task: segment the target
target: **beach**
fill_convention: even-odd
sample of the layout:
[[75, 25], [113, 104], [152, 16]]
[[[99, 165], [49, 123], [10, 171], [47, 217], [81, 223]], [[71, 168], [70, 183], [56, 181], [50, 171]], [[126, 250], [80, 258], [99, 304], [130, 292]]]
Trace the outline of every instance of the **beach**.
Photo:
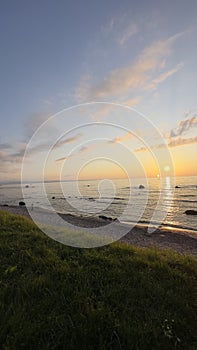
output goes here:
[[[197, 232], [190, 230], [185, 230], [176, 228], [168, 227], [162, 228], [158, 228], [151, 234], [147, 232], [147, 227], [143, 225], [137, 224], [132, 229], [128, 230], [128, 232], [125, 236], [121, 237], [119, 241], [132, 245], [145, 248], [148, 247], [152, 247], [164, 249], [171, 249], [179, 253], [184, 254], [190, 254], [197, 257]], [[106, 220], [101, 218], [76, 216], [69, 214], [62, 214], [58, 213], [66, 222], [79, 227], [87, 228], [91, 231], [91, 228], [95, 228], [108, 225], [110, 223]], [[14, 214], [21, 215], [25, 216], [31, 219], [31, 217], [26, 207], [12, 206], [0, 206], [0, 210], [6, 211]], [[117, 227], [117, 229], [119, 224], [117, 221]]]

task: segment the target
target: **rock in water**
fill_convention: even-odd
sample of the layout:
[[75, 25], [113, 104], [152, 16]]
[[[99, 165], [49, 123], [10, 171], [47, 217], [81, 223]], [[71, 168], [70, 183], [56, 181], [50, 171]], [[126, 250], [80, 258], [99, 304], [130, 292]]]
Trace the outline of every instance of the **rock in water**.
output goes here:
[[112, 221], [112, 219], [113, 218], [109, 217], [103, 215], [99, 215], [99, 218], [103, 220], [110, 221]]
[[25, 202], [21, 201], [19, 202], [19, 206], [25, 206], [26, 205]]
[[145, 187], [143, 185], [139, 185], [139, 189], [144, 189]]
[[197, 210], [186, 210], [185, 213], [187, 215], [197, 215]]
[[106, 221], [111, 221], [109, 222], [114, 221], [118, 221], [118, 222], [120, 221], [116, 218], [108, 217], [103, 215], [99, 215], [99, 218]]

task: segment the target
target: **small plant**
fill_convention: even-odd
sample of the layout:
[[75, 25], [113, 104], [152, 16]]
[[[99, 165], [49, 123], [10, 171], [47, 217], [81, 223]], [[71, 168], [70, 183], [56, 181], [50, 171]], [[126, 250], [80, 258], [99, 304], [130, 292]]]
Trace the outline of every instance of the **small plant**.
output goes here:
[[174, 321], [175, 323], [174, 319], [168, 320], [169, 319], [165, 319], [162, 325], [163, 332], [165, 337], [173, 341], [174, 345], [177, 346], [177, 344], [181, 342], [180, 338], [177, 336], [176, 335], [174, 331]]

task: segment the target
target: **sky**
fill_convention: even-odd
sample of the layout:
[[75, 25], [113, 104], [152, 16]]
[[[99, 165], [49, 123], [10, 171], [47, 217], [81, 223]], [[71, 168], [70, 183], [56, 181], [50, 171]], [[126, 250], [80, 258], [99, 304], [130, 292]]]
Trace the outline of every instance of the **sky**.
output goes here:
[[196, 19], [197, 13], [197, 0], [149, 0], [133, 1], [129, 0], [89, 1], [55, 1], [47, 0], [19, 1], [0, 1], [0, 43], [1, 47], [0, 68], [1, 103], [0, 108], [0, 182], [9, 181], [19, 181], [22, 177], [25, 181], [45, 179], [50, 180], [57, 180], [109, 178], [136, 177], [140, 176], [157, 177], [167, 175], [188, 176], [197, 175], [197, 166], [195, 158], [197, 151], [196, 69], [197, 55], [196, 43], [197, 31]]

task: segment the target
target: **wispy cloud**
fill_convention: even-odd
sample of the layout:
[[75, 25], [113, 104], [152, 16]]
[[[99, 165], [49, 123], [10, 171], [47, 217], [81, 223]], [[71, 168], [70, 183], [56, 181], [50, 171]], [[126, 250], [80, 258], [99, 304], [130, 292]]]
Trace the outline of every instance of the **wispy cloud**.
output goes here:
[[8, 153], [4, 151], [0, 151], [0, 159], [1, 161], [4, 160], [7, 154]]
[[90, 87], [90, 82], [91, 78], [89, 74], [87, 74], [82, 76], [76, 89], [75, 95], [76, 101], [80, 103], [88, 100], [89, 99], [90, 101], [90, 98], [88, 98]]
[[0, 150], [5, 150], [13, 148], [12, 147], [12, 145], [8, 143], [1, 143], [0, 146]]
[[105, 39], [106, 37], [111, 39], [109, 40], [112, 41], [117, 45], [122, 48], [126, 46], [127, 42], [135, 35], [139, 32], [139, 20], [137, 21], [131, 20], [130, 15], [129, 17], [127, 13], [111, 18], [110, 19], [106, 25], [101, 27], [101, 32]]
[[45, 126], [38, 132], [42, 132], [43, 139], [44, 137], [48, 138], [50, 134], [51, 135], [55, 135], [58, 133], [58, 129], [54, 119], [49, 119], [51, 117], [51, 114], [49, 113], [36, 113], [34, 114], [33, 114], [26, 120], [24, 124], [24, 128], [25, 140], [28, 141], [33, 135], [41, 126], [44, 122], [45, 124]]
[[[162, 40], [155, 42], [150, 46], [144, 49], [135, 61], [128, 65], [111, 71], [98, 85], [91, 86], [89, 75], [84, 81], [84, 77], [80, 82], [76, 94], [78, 100], [103, 100], [107, 98], [119, 98], [130, 94], [131, 91], [139, 91], [143, 92], [149, 86], [154, 87], [179, 70], [183, 66], [179, 64], [174, 68], [166, 72], [162, 72], [165, 65], [164, 62], [170, 55], [172, 51], [172, 47], [175, 41], [185, 33], [179, 33], [165, 40]], [[155, 74], [159, 74], [159, 76], [155, 78]]]
[[68, 155], [67, 156], [56, 159], [55, 162], [61, 162], [68, 159], [79, 156], [84, 153], [90, 152], [93, 149], [94, 145], [90, 145], [92, 146], [84, 146], [80, 147], [77, 151]]
[[73, 137], [64, 138], [53, 144], [50, 143], [50, 142], [38, 144], [39, 145], [34, 146], [31, 148], [29, 148], [28, 153], [29, 155], [33, 155], [39, 152], [48, 151], [49, 151], [51, 147], [54, 149], [56, 149], [68, 144], [73, 143], [79, 139], [82, 135], [83, 134], [79, 134], [72, 136]]
[[[8, 169], [10, 169], [8, 166], [10, 164], [19, 164], [21, 165], [23, 160], [27, 145], [27, 144], [24, 143], [18, 146], [15, 146], [15, 152], [9, 153], [7, 149], [5, 148], [1, 150], [0, 148], [0, 161], [2, 168], [4, 168], [8, 167]], [[31, 147], [32, 148], [27, 148], [28, 151], [26, 155], [26, 160], [31, 158], [31, 157], [36, 155], [42, 152], [46, 152], [50, 150], [52, 145], [48, 142], [44, 143], [45, 142], [38, 144]], [[73, 143], [79, 139], [82, 135], [83, 134], [78, 134], [71, 137], [61, 139], [61, 140], [54, 144], [53, 149], [56, 149], [68, 144]], [[65, 159], [65, 157], [61, 159]]]
[[[155, 144], [150, 146], [149, 148], [152, 149], [158, 149], [166, 147], [173, 148], [186, 145], [195, 144], [197, 143], [197, 137], [183, 137], [181, 136], [186, 134], [194, 128], [197, 127], [197, 116], [196, 114], [190, 115], [191, 112], [186, 113], [187, 118], [179, 121], [177, 128], [170, 130], [170, 132], [163, 136], [166, 140], [166, 143]], [[148, 147], [142, 146], [143, 147], [136, 148], [133, 152], [138, 153], [148, 151]]]
[[139, 153], [148, 151], [149, 150], [159, 149], [167, 147], [172, 148], [178, 147], [180, 146], [196, 144], [197, 142], [197, 137], [193, 137], [187, 138], [177, 137], [179, 138], [170, 138], [166, 144], [164, 143], [163, 143], [156, 145], [152, 145], [149, 147], [147, 147], [143, 146], [134, 150], [135, 153]]
[[121, 47], [124, 46], [131, 37], [138, 33], [139, 30], [137, 25], [134, 23], [132, 23], [128, 25], [128, 26], [123, 33], [122, 32], [120, 36], [119, 37], [119, 41], [118, 39], [119, 44]]
[[[8, 151], [0, 151], [0, 180], [3, 181], [7, 180], [7, 178], [9, 179], [14, 178], [15, 174], [18, 174], [18, 177], [20, 174], [21, 166], [23, 158], [23, 155], [15, 154], [9, 154]], [[3, 173], [3, 177], [2, 175]]]
[[170, 148], [180, 146], [193, 144], [197, 143], [197, 137], [189, 138], [184, 138], [178, 137], [180, 138], [174, 139], [169, 141], [168, 146], [168, 147], [172, 147]]
[[0, 151], [0, 181], [5, 181], [13, 179], [19, 179], [20, 177], [21, 166], [23, 157], [15, 156], [14, 154], [10, 154], [6, 151]]
[[144, 88], [147, 90], [152, 90], [156, 88], [158, 84], [162, 83], [164, 81], [168, 78], [176, 73], [181, 69], [182, 69], [184, 65], [182, 64], [184, 63], [180, 63], [176, 65], [176, 67], [161, 74], [156, 78], [152, 80], [153, 81]]
[[93, 111], [94, 112], [89, 112], [89, 116], [92, 121], [95, 122], [101, 122], [106, 116], [110, 114], [110, 112], [112, 112], [114, 108], [114, 105], [112, 104], [100, 104], [102, 105], [97, 105], [98, 107], [95, 112]]
[[127, 106], [132, 107], [133, 107], [137, 105], [140, 101], [142, 97], [141, 96], [138, 96], [134, 97], [130, 99], [124, 101], [121, 103]]
[[41, 99], [41, 102], [46, 105], [51, 106], [53, 104], [53, 100], [48, 98], [49, 99]]
[[67, 159], [69, 157], [63, 157], [56, 159], [55, 162], [61, 162]]
[[170, 138], [172, 138], [183, 135], [185, 133], [197, 126], [197, 114], [193, 115], [188, 118], [182, 120], [178, 123], [178, 127], [170, 131]]
[[148, 147], [141, 147], [134, 149], [134, 152], [137, 153], [148, 151]]
[[[17, 166], [22, 164], [23, 158], [29, 141], [38, 128], [49, 119], [50, 115], [47, 113], [37, 113], [31, 115], [24, 124], [24, 141], [19, 143], [15, 143], [11, 145], [10, 143], [0, 143], [0, 150], [7, 152], [1, 152], [0, 156], [1, 166], [6, 169], [10, 170], [9, 164], [15, 165]], [[54, 121], [50, 121], [49, 123], [46, 123], [42, 133], [40, 133], [41, 135], [42, 142], [33, 146], [30, 148], [28, 148], [28, 156], [34, 155], [40, 152], [49, 150], [51, 146], [49, 141], [50, 135], [56, 135], [58, 130], [56, 125]], [[63, 141], [66, 143], [66, 140]], [[72, 140], [67, 140], [70, 141]]]
[[54, 148], [58, 148], [64, 145], [72, 143], [76, 141], [83, 136], [82, 135], [81, 133], [78, 134], [71, 137], [66, 138], [58, 141], [54, 146]]
[[133, 134], [130, 132], [126, 133], [126, 134], [122, 136], [118, 136], [113, 139], [109, 141], [107, 142], [110, 143], [114, 144], [123, 142], [127, 141], [133, 137]]
[[140, 147], [135, 149], [134, 152], [137, 153], [145, 152], [149, 150], [158, 149], [164, 148], [168, 146], [167, 145], [166, 143], [160, 143], [162, 144], [157, 144], [145, 147], [145, 146]]

